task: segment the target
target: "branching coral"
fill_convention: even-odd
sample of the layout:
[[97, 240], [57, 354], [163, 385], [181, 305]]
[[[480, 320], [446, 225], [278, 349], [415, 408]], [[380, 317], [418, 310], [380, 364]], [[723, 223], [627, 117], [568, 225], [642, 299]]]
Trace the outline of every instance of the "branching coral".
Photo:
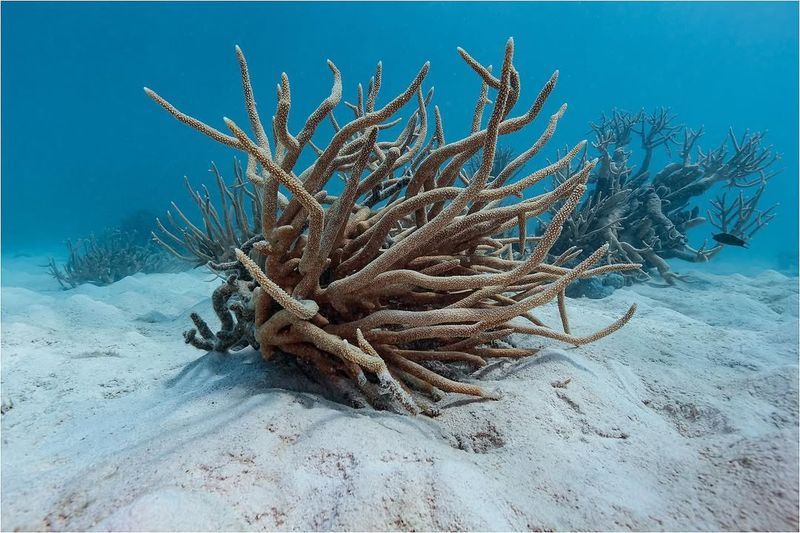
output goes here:
[[[636, 307], [602, 330], [586, 335], [572, 334], [562, 295], [569, 282], [601, 273], [639, 268], [634, 264], [595, 265], [606, 255], [607, 245], [601, 246], [574, 267], [564, 267], [570, 253], [548, 264], [547, 255], [580, 198], [596, 161], [587, 162], [550, 192], [524, 199], [523, 194], [550, 174], [567, 168], [585, 145], [581, 142], [556, 162], [516, 180], [510, 178], [548, 142], [567, 106], [558, 109], [533, 146], [510, 161], [490, 182], [499, 137], [516, 132], [533, 122], [556, 84], [557, 72], [548, 80], [531, 106], [520, 115], [511, 114], [520, 96], [520, 76], [512, 64], [513, 41], [509, 39], [498, 77], [460, 48], [458, 52], [483, 82], [468, 136], [446, 143], [439, 109], [434, 106], [432, 121], [427, 107], [433, 91], [424, 94], [422, 85], [430, 67], [425, 63], [405, 91], [382, 106], [378, 104], [383, 65], [379, 64], [365, 94], [360, 85], [356, 103], [345, 103], [355, 117], [344, 125], [335, 118], [334, 109], [342, 98], [341, 73], [330, 61], [334, 87], [296, 135], [287, 128], [292, 96], [288, 76], [282, 74], [275, 117], [266, 129], [260, 118], [245, 57], [236, 47], [252, 138], [230, 119], [224, 119], [229, 135], [183, 113], [149, 88], [145, 92], [175, 118], [208, 136], [247, 155], [246, 175], [262, 195], [261, 240], [236, 251], [236, 261], [217, 266], [231, 275], [213, 300], [224, 329], [216, 334], [197, 316], [197, 328], [186, 339], [204, 350], [256, 346], [267, 360], [280, 351], [306, 362], [354, 403], [413, 413], [432, 411], [424, 397], [435, 398], [443, 391], [490, 397], [480, 386], [444, 377], [441, 368], [456, 361], [482, 366], [487, 358], [528, 356], [536, 351], [496, 344], [516, 331], [581, 345], [615, 332], [630, 319]], [[495, 237], [547, 211], [558, 202], [562, 204], [525, 261], [506, 258], [512, 239]], [[535, 309], [557, 299], [562, 320], [560, 329], [548, 327], [534, 314]], [[318, 127], [327, 117], [334, 131], [326, 146], [311, 141]], [[402, 120], [392, 117], [413, 100], [417, 105], [397, 134], [383, 140]], [[304, 170], [294, 169], [304, 148], [313, 150], [316, 159]], [[324, 189], [335, 176], [344, 176], [343, 191], [335, 197]], [[494, 104], [483, 127], [488, 91], [495, 91]], [[466, 164], [479, 151], [482, 163], [469, 173]], [[287, 190], [285, 206], [280, 200], [281, 189]], [[523, 198], [504, 206], [508, 198]]]
[[[642, 271], [626, 273], [635, 280], [651, 279], [646, 270], [655, 269], [666, 283], [673, 284], [682, 276], [671, 271], [666, 260], [674, 258], [692, 262], [707, 262], [724, 247], [721, 243], [707, 249], [707, 241], [696, 249], [689, 245], [687, 235], [689, 230], [706, 222], [696, 201], [719, 184], [740, 190], [736, 200], [728, 206], [724, 195], [711, 202], [708, 218], [717, 229], [746, 239], [751, 237], [774, 217], [774, 206], [762, 212], [756, 207], [769, 179], [775, 175], [774, 165], [778, 157], [771, 147], [763, 145], [763, 133], [746, 133], [738, 139], [731, 129], [728, 140], [714, 150], [706, 152], [696, 146], [703, 130], [696, 131], [674, 124], [674, 117], [664, 108], [650, 114], [615, 111], [591, 126], [596, 138], [592, 144], [599, 156], [599, 163], [589, 179], [590, 192], [568, 219], [563, 232], [553, 247], [553, 253], [564, 253], [577, 247], [588, 251], [604, 243], [610, 243], [608, 262], [637, 262], [643, 265]], [[554, 173], [554, 188], [570, 180], [572, 167], [563, 167]], [[633, 162], [632, 144], [639, 140], [643, 152], [638, 167]], [[664, 155], [673, 158], [657, 171], [652, 170], [653, 161]], [[753, 195], [746, 199], [743, 189], [757, 189]], [[556, 203], [549, 209], [555, 214], [561, 205]], [[587, 158], [585, 153], [578, 164], [583, 166]]]
[[[191, 187], [188, 178], [184, 178], [185, 185], [196, 207], [202, 216], [202, 224], [196, 225], [173, 201], [172, 206], [179, 220], [168, 210], [166, 217], [166, 225], [159, 219], [155, 219], [160, 233], [152, 232], [153, 240], [176, 258], [196, 265], [225, 263], [235, 260], [234, 250], [263, 239], [260, 229], [261, 212], [262, 208], [261, 197], [249, 188], [243, 174], [243, 170], [239, 161], [234, 160], [234, 182], [230, 187], [226, 185], [221, 173], [213, 163], [210, 170], [214, 175], [220, 198], [219, 209], [215, 206], [208, 188], [203, 186], [201, 191], [196, 191]], [[285, 198], [281, 198], [285, 206]]]
[[122, 220], [119, 227], [108, 230], [98, 236], [93, 236], [75, 243], [67, 241], [69, 252], [66, 263], [60, 269], [54, 258], [50, 258], [47, 266], [50, 273], [64, 289], [73, 288], [81, 284], [107, 285], [139, 272], [149, 273], [164, 272], [174, 272], [180, 268], [179, 263], [147, 240], [155, 218], [146, 212], [139, 211]]

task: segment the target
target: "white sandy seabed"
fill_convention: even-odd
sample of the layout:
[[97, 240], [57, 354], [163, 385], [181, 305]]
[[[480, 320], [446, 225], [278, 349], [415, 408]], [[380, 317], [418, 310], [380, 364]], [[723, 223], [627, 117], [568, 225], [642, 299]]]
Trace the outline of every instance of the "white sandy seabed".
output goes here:
[[[537, 358], [498, 362], [482, 370], [481, 384], [502, 394], [500, 401], [467, 401], [456, 396], [444, 400], [439, 418], [409, 417], [343, 407], [315, 395], [290, 368], [266, 364], [252, 351], [226, 356], [202, 353], [182, 343], [191, 310], [210, 316], [209, 294], [217, 284], [207, 272], [133, 276], [107, 287], [86, 286], [60, 292], [36, 258], [4, 260], [2, 302], [2, 529], [107, 530], [546, 530], [550, 529], [657, 530], [798, 530], [798, 280], [769, 270], [756, 276], [695, 274], [695, 284], [681, 288], [623, 288], [604, 300], [570, 300], [572, 328], [577, 334], [601, 328], [637, 301], [639, 309], [629, 326], [595, 344], [575, 349], [549, 342]], [[555, 319], [555, 309], [547, 308], [542, 315]], [[553, 385], [571, 378], [565, 389]]]

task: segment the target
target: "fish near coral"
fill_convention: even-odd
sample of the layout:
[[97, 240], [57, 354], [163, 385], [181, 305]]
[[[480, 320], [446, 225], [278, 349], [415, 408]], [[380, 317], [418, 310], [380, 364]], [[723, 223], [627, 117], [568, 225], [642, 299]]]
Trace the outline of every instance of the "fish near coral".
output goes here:
[[728, 233], [720, 233], [712, 236], [714, 240], [722, 244], [741, 247], [747, 248], [748, 246], [746, 241], [732, 234]]

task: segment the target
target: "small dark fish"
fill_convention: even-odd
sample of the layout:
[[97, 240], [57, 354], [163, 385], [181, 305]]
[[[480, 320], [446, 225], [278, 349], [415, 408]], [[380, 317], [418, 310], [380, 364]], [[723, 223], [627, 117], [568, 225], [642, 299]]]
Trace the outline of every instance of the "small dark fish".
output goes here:
[[746, 241], [732, 234], [728, 233], [721, 233], [711, 236], [714, 240], [722, 244], [734, 246], [738, 246], [747, 248], [747, 244]]

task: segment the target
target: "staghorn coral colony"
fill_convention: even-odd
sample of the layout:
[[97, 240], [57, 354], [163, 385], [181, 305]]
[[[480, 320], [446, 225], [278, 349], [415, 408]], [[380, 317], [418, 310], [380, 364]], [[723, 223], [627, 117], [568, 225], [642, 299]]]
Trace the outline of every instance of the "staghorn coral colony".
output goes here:
[[[353, 118], [344, 123], [333, 114], [342, 97], [342, 76], [332, 61], [333, 89], [294, 135], [287, 128], [292, 96], [287, 75], [281, 75], [276, 113], [266, 128], [259, 115], [245, 57], [236, 47], [252, 137], [230, 119], [224, 119], [229, 135], [183, 113], [149, 88], [144, 91], [175, 118], [219, 142], [247, 154], [245, 177], [256, 186], [261, 204], [259, 233], [234, 250], [235, 260], [210, 266], [228, 276], [211, 298], [222, 328], [216, 333], [197, 315], [191, 316], [197, 328], [186, 332], [186, 341], [201, 349], [223, 351], [253, 346], [268, 360], [278, 353], [289, 354], [317, 373], [352, 404], [410, 413], [436, 413], [431, 403], [447, 391], [487, 398], [493, 396], [476, 384], [456, 381], [447, 371], [453, 364], [484, 365], [487, 358], [528, 356], [536, 352], [499, 342], [513, 333], [530, 334], [579, 345], [602, 338], [623, 326], [632, 317], [636, 306], [602, 330], [582, 335], [572, 333], [565, 306], [564, 289], [576, 279], [639, 268], [639, 264], [619, 263], [597, 265], [607, 253], [608, 244], [601, 245], [573, 267], [565, 266], [577, 253], [573, 250], [548, 261], [548, 255], [561, 233], [563, 224], [578, 204], [597, 161], [586, 161], [550, 192], [525, 198], [531, 187], [552, 174], [568, 168], [586, 145], [581, 141], [557, 161], [527, 175], [511, 179], [549, 141], [567, 105], [553, 114], [535, 144], [509, 162], [497, 176], [490, 176], [500, 137], [519, 131], [535, 121], [558, 79], [555, 72], [524, 113], [512, 115], [521, 93], [520, 76], [512, 64], [514, 45], [509, 39], [498, 76], [460, 48], [458, 52], [482, 82], [473, 114], [471, 132], [461, 139], [446, 141], [438, 108], [428, 109], [433, 91], [421, 88], [430, 65], [425, 64], [402, 94], [379, 106], [383, 66], [379, 63], [365, 92], [360, 85], [356, 103], [345, 103]], [[559, 202], [560, 207], [540, 235], [526, 235], [526, 220], [545, 213]], [[536, 308], [556, 300], [562, 323], [548, 327], [536, 314]], [[515, 260], [511, 243], [535, 242], [531, 255]], [[325, 145], [314, 134], [326, 119], [334, 132]], [[313, 162], [305, 169], [296, 168], [302, 150], [313, 151]], [[339, 196], [329, 194], [325, 187], [340, 176], [345, 183]], [[467, 172], [467, 161], [480, 152], [481, 163], [473, 172]], [[404, 123], [395, 116], [411, 102], [412, 111]], [[517, 226], [520, 234], [512, 238], [499, 236]], [[484, 126], [491, 90], [494, 102]]]
[[[708, 222], [719, 232], [732, 234], [746, 241], [773, 219], [776, 205], [760, 211], [758, 204], [769, 180], [779, 172], [774, 168], [779, 156], [771, 147], [763, 144], [764, 132], [744, 133], [740, 139], [730, 130], [726, 141], [713, 150], [705, 151], [697, 144], [704, 131], [691, 129], [675, 123], [675, 118], [665, 107], [650, 113], [630, 113], [616, 110], [591, 125], [594, 136], [592, 146], [600, 160], [589, 177], [589, 192], [565, 222], [564, 229], [552, 248], [552, 253], [561, 254], [578, 247], [585, 251], [578, 258], [586, 257], [586, 252], [609, 242], [608, 262], [640, 262], [642, 269], [623, 273], [632, 281], [645, 281], [651, 278], [649, 271], [655, 270], [666, 283], [671, 284], [685, 277], [670, 270], [668, 258], [691, 262], [706, 262], [718, 254], [725, 246], [718, 242], [708, 248], [708, 239], [695, 249], [689, 243], [687, 232]], [[724, 193], [711, 200], [704, 217], [699, 204], [706, 194], [722, 185], [737, 192], [732, 200]], [[553, 173], [554, 188], [569, 180], [575, 169], [565, 165]], [[548, 208], [554, 216], [560, 210], [561, 201]], [[587, 154], [576, 162], [576, 168], [586, 164]], [[635, 156], [634, 144], [640, 144], [641, 154]], [[661, 166], [654, 164], [666, 155], [667, 162]], [[755, 191], [747, 197], [746, 190]]]
[[141, 210], [126, 216], [118, 226], [76, 242], [66, 241], [69, 252], [66, 263], [60, 269], [54, 258], [49, 258], [47, 267], [50, 275], [66, 290], [86, 283], [100, 286], [107, 285], [139, 272], [150, 273], [179, 271], [183, 265], [167, 254], [163, 248], [148, 240], [153, 224], [154, 217], [149, 212]]

